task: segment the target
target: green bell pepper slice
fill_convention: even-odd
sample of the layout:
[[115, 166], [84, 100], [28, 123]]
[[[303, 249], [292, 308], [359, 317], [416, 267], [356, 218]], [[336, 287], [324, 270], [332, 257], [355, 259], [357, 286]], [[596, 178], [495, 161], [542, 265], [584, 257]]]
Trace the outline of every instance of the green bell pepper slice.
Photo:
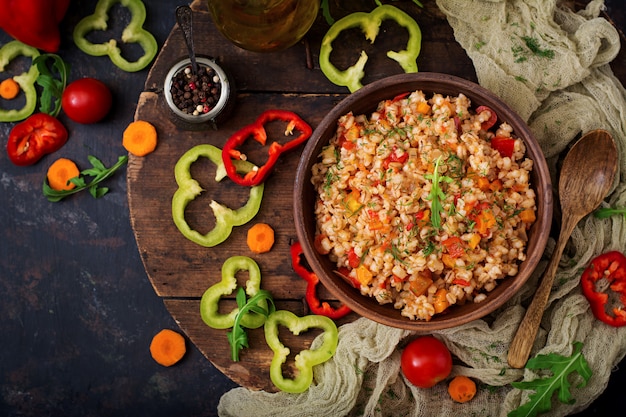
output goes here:
[[[261, 282], [261, 273], [258, 264], [251, 258], [244, 256], [234, 256], [227, 259], [222, 266], [222, 277], [221, 281], [208, 288], [204, 293], [201, 299], [200, 308], [201, 317], [205, 324], [216, 329], [227, 329], [233, 327], [239, 308], [235, 308], [227, 314], [223, 314], [219, 313], [219, 302], [222, 296], [229, 295], [233, 293], [237, 286], [236, 273], [240, 271], [248, 271], [249, 276], [246, 284], [245, 291], [249, 298], [259, 293]], [[239, 323], [245, 327], [254, 329], [262, 326], [265, 322], [265, 316], [256, 313], [248, 312], [242, 316]], [[259, 307], [268, 310], [267, 300], [264, 299], [258, 302]]]
[[[301, 393], [308, 389], [313, 379], [313, 367], [330, 359], [335, 353], [338, 342], [338, 329], [333, 320], [325, 316], [317, 315], [311, 315], [300, 317], [286, 310], [278, 310], [269, 315], [265, 322], [264, 330], [266, 342], [274, 353], [270, 368], [270, 379], [276, 387], [283, 391], [291, 393]], [[295, 357], [295, 366], [298, 372], [294, 379], [284, 378], [282, 371], [282, 366], [286, 361], [291, 349], [283, 345], [279, 338], [279, 325], [287, 327], [293, 334], [298, 335], [302, 332], [312, 328], [318, 328], [322, 330], [322, 345], [314, 349], [301, 350]]]
[[[35, 85], [39, 74], [39, 70], [35, 64], [31, 64], [29, 70], [13, 77], [20, 87], [25, 96], [25, 103], [23, 107], [19, 109], [0, 109], [0, 122], [11, 122], [24, 120], [34, 112], [37, 104], [37, 93]], [[4, 72], [6, 66], [14, 59], [20, 56], [30, 57], [33, 61], [40, 54], [38, 50], [19, 41], [15, 40], [7, 43], [0, 49], [0, 72]]]
[[368, 58], [366, 52], [362, 50], [358, 61], [352, 66], [342, 71], [336, 68], [330, 61], [330, 55], [333, 49], [332, 43], [342, 31], [359, 26], [367, 39], [373, 44], [378, 34], [383, 20], [391, 19], [399, 25], [407, 29], [409, 36], [405, 51], [388, 51], [387, 56], [397, 62], [406, 73], [418, 72], [416, 61], [421, 49], [421, 29], [415, 20], [409, 15], [395, 6], [387, 5], [382, 5], [375, 8], [371, 13], [357, 12], [350, 14], [335, 22], [325, 35], [322, 41], [319, 58], [321, 70], [330, 81], [339, 86], [347, 86], [351, 93], [363, 87], [361, 80], [364, 76], [364, 68]]
[[[99, 0], [93, 14], [85, 17], [75, 27], [73, 33], [73, 39], [78, 48], [89, 55], [96, 56], [108, 55], [112, 62], [121, 69], [128, 72], [135, 72], [143, 69], [151, 62], [158, 52], [158, 43], [152, 34], [143, 28], [146, 16], [146, 10], [142, 0]], [[122, 43], [139, 43], [145, 54], [132, 63], [123, 57], [115, 39], [111, 39], [106, 43], [95, 44], [87, 40], [86, 36], [93, 31], [103, 31], [108, 28], [107, 23], [109, 10], [116, 2], [127, 8], [131, 14], [131, 21], [124, 29], [121, 36]]]
[[[206, 157], [217, 166], [215, 179], [218, 183], [227, 176], [222, 159], [222, 150], [212, 145], [202, 144], [189, 149], [178, 161], [175, 166], [175, 178], [179, 188], [175, 192], [172, 199], [172, 215], [175, 225], [186, 238], [204, 247], [213, 247], [225, 241], [230, 235], [234, 226], [240, 226], [250, 221], [259, 212], [265, 184], [249, 187], [249, 198], [245, 205], [238, 209], [234, 210], [213, 200], [209, 205], [215, 217], [215, 227], [204, 235], [190, 227], [185, 218], [185, 209], [189, 203], [204, 191], [196, 180], [192, 178], [190, 170], [192, 164], [200, 157]], [[245, 173], [251, 171], [255, 165], [247, 161], [240, 160], [235, 162], [239, 171]]]

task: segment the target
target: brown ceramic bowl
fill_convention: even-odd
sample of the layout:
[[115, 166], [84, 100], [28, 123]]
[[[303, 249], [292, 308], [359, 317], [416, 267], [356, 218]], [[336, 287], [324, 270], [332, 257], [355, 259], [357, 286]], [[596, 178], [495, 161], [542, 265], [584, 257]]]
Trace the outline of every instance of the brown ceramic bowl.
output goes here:
[[[431, 73], [414, 73], [394, 76], [371, 83], [345, 98], [325, 116], [308, 141], [300, 160], [295, 178], [294, 201], [294, 212], [297, 235], [309, 264], [325, 286], [339, 299], [360, 315], [386, 325], [410, 330], [429, 331], [453, 327], [485, 316], [504, 304], [523, 286], [537, 265], [544, 251], [551, 225], [553, 205], [551, 181], [544, 156], [536, 140], [523, 120], [493, 93], [470, 81], [445, 74]], [[529, 231], [529, 239], [526, 250], [527, 258], [520, 266], [517, 276], [504, 278], [483, 302], [452, 306], [443, 314], [436, 315], [429, 321], [411, 320], [404, 316], [390, 304], [381, 305], [372, 297], [361, 295], [359, 291], [334, 272], [336, 268], [327, 256], [317, 253], [313, 245], [315, 234], [314, 204], [316, 193], [311, 183], [311, 169], [322, 149], [334, 135], [339, 117], [351, 111], [355, 114], [371, 114], [381, 100], [392, 98], [399, 94], [421, 89], [428, 97], [433, 93], [455, 96], [462, 93], [471, 99], [473, 109], [480, 105], [485, 105], [495, 110], [500, 122], [505, 121], [513, 127], [514, 131], [525, 143], [528, 157], [535, 161], [531, 176], [531, 183], [536, 192], [537, 219]]]

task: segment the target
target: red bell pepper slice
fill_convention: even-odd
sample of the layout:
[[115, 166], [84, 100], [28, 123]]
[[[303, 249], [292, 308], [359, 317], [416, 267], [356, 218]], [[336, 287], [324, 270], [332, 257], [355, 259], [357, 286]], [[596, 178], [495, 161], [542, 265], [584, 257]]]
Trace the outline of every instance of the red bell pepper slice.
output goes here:
[[491, 147], [498, 151], [501, 156], [511, 158], [514, 151], [515, 139], [507, 137], [496, 136], [491, 139]]
[[[605, 323], [615, 327], [626, 326], [626, 310], [623, 309], [626, 304], [626, 256], [620, 252], [616, 251], [611, 251], [600, 255], [592, 260], [590, 264], [583, 273], [581, 279], [581, 288], [583, 293], [589, 302], [593, 313], [595, 317]], [[608, 288], [617, 294], [622, 305], [612, 308], [612, 315], [607, 311], [606, 306], [609, 300], [609, 294], [596, 291], [596, 282], [603, 278], [606, 279], [610, 284]]]
[[300, 242], [296, 241], [291, 245], [290, 250], [293, 268], [296, 273], [307, 282], [307, 286], [305, 296], [307, 303], [314, 314], [326, 316], [334, 320], [339, 319], [350, 313], [351, 309], [347, 306], [343, 304], [338, 308], [334, 308], [327, 302], [321, 302], [318, 298], [316, 291], [319, 279], [315, 273], [307, 269], [301, 262], [301, 256], [303, 256], [303, 251]]
[[36, 113], [12, 128], [7, 143], [7, 151], [9, 158], [15, 165], [22, 166], [32, 165], [45, 155], [56, 151], [62, 147], [67, 141], [68, 137], [68, 132], [62, 123], [54, 117], [44, 113]]
[[398, 147], [394, 145], [392, 151], [388, 157], [383, 161], [383, 167], [385, 170], [388, 169], [390, 164], [393, 163], [399, 163], [404, 164], [408, 159], [409, 155], [407, 152], [403, 152], [401, 156], [398, 156], [396, 152], [397, 148]]
[[[312, 132], [312, 127], [292, 111], [272, 109], [262, 113], [255, 122], [240, 129], [229, 138], [222, 149], [222, 158], [227, 174], [232, 181], [240, 185], [249, 186], [255, 186], [264, 182], [272, 171], [276, 162], [281, 154], [293, 149], [308, 139]], [[250, 137], [251, 137], [265, 147], [267, 140], [267, 133], [264, 125], [276, 120], [283, 121], [288, 123], [285, 135], [290, 134], [295, 130], [300, 131], [300, 135], [294, 139], [283, 144], [272, 142], [269, 147], [268, 158], [265, 163], [256, 170], [251, 171], [244, 175], [239, 174], [233, 162], [237, 159], [242, 159], [242, 153], [236, 149]]]

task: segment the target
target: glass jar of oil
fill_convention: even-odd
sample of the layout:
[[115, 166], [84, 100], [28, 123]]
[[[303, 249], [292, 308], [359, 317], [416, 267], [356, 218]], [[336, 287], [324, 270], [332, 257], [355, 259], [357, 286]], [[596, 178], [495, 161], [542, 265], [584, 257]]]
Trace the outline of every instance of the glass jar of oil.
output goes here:
[[236, 45], [244, 49], [257, 52], [269, 52], [283, 50], [293, 45], [303, 38], [315, 20], [320, 7], [320, 0], [208, 0], [209, 11], [216, 26], [223, 35]]

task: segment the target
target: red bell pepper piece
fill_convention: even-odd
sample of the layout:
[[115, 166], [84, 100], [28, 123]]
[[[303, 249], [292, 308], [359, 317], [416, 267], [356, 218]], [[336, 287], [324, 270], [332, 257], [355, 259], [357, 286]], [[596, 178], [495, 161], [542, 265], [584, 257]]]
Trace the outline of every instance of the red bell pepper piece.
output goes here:
[[68, 137], [68, 132], [61, 122], [54, 117], [46, 113], [36, 113], [13, 127], [9, 135], [7, 143], [7, 152], [10, 159], [15, 165], [22, 166], [32, 165], [45, 155], [56, 151], [62, 147], [67, 141]]
[[307, 303], [314, 314], [323, 315], [335, 320], [343, 317], [352, 311], [348, 306], [343, 304], [337, 309], [333, 308], [329, 303], [320, 301], [315, 290], [319, 282], [319, 279], [315, 273], [307, 269], [301, 262], [301, 256], [304, 254], [300, 242], [296, 241], [291, 245], [290, 249], [293, 269], [297, 274], [307, 282], [307, 286], [305, 296]]
[[349, 251], [348, 252], [348, 263], [351, 268], [354, 269], [358, 268], [361, 262], [361, 260], [354, 250], [355, 249], [351, 247]]
[[496, 136], [491, 139], [491, 147], [498, 151], [501, 156], [511, 158], [513, 154], [514, 150], [515, 139], [507, 137]]
[[[581, 279], [581, 288], [583, 293], [589, 302], [594, 316], [605, 323], [615, 327], [620, 327], [626, 325], [626, 310], [623, 309], [626, 304], [626, 256], [620, 252], [616, 251], [612, 251], [600, 255], [592, 260], [590, 264], [583, 273]], [[619, 295], [619, 299], [622, 305], [612, 308], [612, 315], [607, 311], [606, 306], [609, 300], [609, 294], [602, 292], [597, 292], [595, 287], [596, 282], [603, 278], [606, 279], [610, 284], [608, 288]]]
[[8, 34], [14, 38], [26, 44], [50, 53], [56, 53], [59, 49], [61, 40], [59, 28], [59, 24], [65, 15], [71, 0], [0, 0], [0, 7], [2, 11], [0, 15], [0, 27]]
[[383, 161], [383, 168], [385, 169], [389, 168], [390, 163], [399, 163], [404, 164], [408, 159], [409, 154], [407, 152], [403, 152], [401, 156], [398, 156], [396, 152], [397, 148], [398, 147], [394, 145], [392, 151], [388, 157]]
[[[281, 154], [293, 149], [308, 139], [313, 131], [310, 125], [294, 113], [290, 111], [273, 109], [263, 112], [254, 123], [246, 126], [233, 134], [227, 141], [222, 150], [222, 158], [227, 174], [232, 181], [240, 185], [253, 186], [261, 184], [268, 177]], [[285, 134], [291, 134], [294, 130], [301, 131], [300, 135], [294, 139], [284, 144], [273, 142], [269, 145], [268, 158], [265, 163], [256, 170], [251, 171], [244, 175], [238, 173], [233, 161], [241, 158], [241, 152], [236, 149], [250, 137], [251, 137], [265, 147], [267, 140], [267, 133], [264, 125], [276, 120], [283, 121], [288, 123]]]

